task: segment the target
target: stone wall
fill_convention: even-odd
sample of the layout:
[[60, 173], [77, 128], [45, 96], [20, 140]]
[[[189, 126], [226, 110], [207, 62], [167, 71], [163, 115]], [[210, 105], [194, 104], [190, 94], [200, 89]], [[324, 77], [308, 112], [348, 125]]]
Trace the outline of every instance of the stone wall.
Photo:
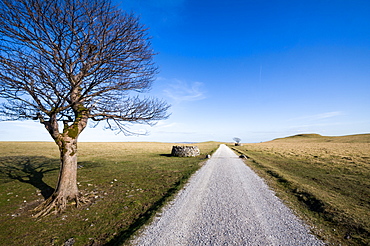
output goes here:
[[200, 151], [198, 147], [196, 146], [173, 146], [171, 154], [172, 156], [181, 157], [194, 157], [200, 155]]

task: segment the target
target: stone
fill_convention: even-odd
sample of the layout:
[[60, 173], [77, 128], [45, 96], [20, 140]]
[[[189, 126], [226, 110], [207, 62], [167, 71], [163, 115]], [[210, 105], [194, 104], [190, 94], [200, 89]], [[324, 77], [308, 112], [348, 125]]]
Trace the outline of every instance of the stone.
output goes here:
[[173, 145], [171, 154], [172, 156], [181, 157], [194, 157], [200, 155], [200, 151], [198, 147], [196, 146], [174, 146]]
[[67, 240], [64, 244], [64, 246], [70, 246], [74, 245], [75, 241], [75, 239], [73, 238], [71, 238]]

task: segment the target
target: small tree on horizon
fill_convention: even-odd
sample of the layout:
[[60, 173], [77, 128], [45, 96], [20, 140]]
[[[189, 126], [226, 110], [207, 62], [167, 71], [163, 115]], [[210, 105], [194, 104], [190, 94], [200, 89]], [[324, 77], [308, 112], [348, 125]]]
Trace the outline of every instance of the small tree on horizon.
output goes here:
[[238, 145], [240, 143], [241, 139], [237, 137], [234, 137], [233, 139]]
[[153, 52], [145, 29], [132, 14], [126, 14], [112, 5], [110, 0], [0, 0], [0, 97], [6, 100], [0, 106], [0, 120], [37, 120], [44, 126], [59, 148], [61, 164], [58, 181], [54, 194], [36, 208], [37, 216], [46, 215], [52, 211], [62, 212], [70, 200], [75, 200], [77, 205], [84, 200], [77, 189], [77, 147], [78, 137], [87, 125], [89, 119], [96, 122], [105, 122], [107, 128], [130, 135], [127, 123], [144, 123], [151, 124], [168, 117], [167, 111], [169, 107], [165, 102], [155, 99], [139, 97], [137, 93], [145, 92], [149, 90], [157, 70], [152, 61]]

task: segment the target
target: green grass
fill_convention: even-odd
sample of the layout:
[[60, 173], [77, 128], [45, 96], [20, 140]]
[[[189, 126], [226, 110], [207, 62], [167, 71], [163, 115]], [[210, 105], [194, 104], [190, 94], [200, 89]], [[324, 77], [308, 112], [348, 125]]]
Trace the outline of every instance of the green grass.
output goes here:
[[247, 164], [267, 180], [267, 181], [289, 205], [313, 226], [315, 233], [326, 241], [334, 245], [370, 245], [370, 134], [338, 137], [326, 137], [314, 134], [304, 134], [263, 143], [255, 144], [246, 144], [240, 147], [232, 147], [237, 151], [248, 156]]
[[76, 245], [115, 245], [126, 244], [133, 233], [150, 219], [155, 212], [178, 190], [191, 174], [198, 170], [204, 160], [205, 155], [217, 149], [220, 143], [210, 142], [196, 144], [201, 150], [201, 156], [193, 158], [186, 158], [170, 157], [171, 148], [173, 144], [165, 143], [79, 143], [79, 163], [78, 178], [80, 191], [91, 199], [92, 203], [77, 209], [71, 204], [63, 214], [37, 219], [32, 217], [32, 209], [46, 198], [55, 186], [57, 180], [59, 164], [58, 149], [54, 143], [40, 142], [0, 142], [0, 240], [2, 245], [61, 245], [70, 238], [74, 238]]

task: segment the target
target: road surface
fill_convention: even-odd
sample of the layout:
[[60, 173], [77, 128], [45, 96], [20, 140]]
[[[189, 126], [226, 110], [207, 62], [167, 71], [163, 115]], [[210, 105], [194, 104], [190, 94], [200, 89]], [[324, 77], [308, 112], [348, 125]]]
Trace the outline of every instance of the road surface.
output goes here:
[[146, 227], [133, 243], [135, 245], [161, 246], [194, 245], [287, 245], [323, 245], [323, 243], [310, 234], [306, 226], [281, 202], [261, 179], [230, 149], [225, 145], [221, 145], [219, 148], [201, 169], [193, 175], [188, 184], [177, 196], [154, 220], [152, 224]]

